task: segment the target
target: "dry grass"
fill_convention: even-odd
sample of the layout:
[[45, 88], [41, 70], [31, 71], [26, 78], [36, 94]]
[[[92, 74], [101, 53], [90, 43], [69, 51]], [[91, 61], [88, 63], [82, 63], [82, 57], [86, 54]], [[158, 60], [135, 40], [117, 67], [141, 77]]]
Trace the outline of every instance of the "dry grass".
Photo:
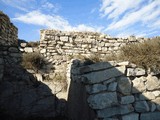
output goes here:
[[41, 53], [33, 52], [35, 53], [31, 53], [23, 54], [22, 61], [22, 66], [27, 69], [32, 69], [37, 70], [41, 68], [42, 68], [42, 67], [45, 63], [45, 61], [41, 55], [39, 54]]
[[155, 38], [149, 41], [145, 41], [144, 43], [131, 44], [126, 46], [124, 46], [120, 49], [120, 53], [118, 54], [113, 54], [109, 56], [107, 60], [117, 60], [130, 61], [130, 62], [135, 64], [146, 69], [152, 69], [150, 70], [155, 71], [160, 70], [160, 37], [156, 37], [158, 38]]

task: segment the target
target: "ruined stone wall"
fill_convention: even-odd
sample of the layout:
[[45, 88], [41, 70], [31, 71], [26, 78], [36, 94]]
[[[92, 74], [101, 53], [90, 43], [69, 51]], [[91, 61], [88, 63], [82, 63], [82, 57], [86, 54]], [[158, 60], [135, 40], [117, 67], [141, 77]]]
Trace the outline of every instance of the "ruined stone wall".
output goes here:
[[[137, 66], [128, 62], [102, 62], [89, 65], [85, 65], [78, 60], [74, 60], [71, 65], [71, 80], [71, 84], [78, 84], [82, 85], [85, 90], [87, 95], [86, 99], [81, 100], [86, 100], [90, 108], [95, 111], [96, 116], [95, 119], [98, 120], [159, 120], [160, 116], [160, 77], [157, 73], [153, 73], [137, 67]], [[77, 105], [73, 98], [74, 98], [74, 93], [76, 92], [76, 88], [72, 89], [72, 93], [68, 95], [71, 101], [72, 99], [72, 105], [69, 104], [69, 111], [72, 111], [69, 117], [75, 120], [81, 120], [77, 118], [73, 118], [72, 114], [79, 116], [79, 114], [76, 109], [72, 106]], [[82, 109], [83, 105], [78, 106]], [[79, 96], [83, 93], [79, 92]], [[73, 111], [72, 108], [74, 108], [75, 110]], [[88, 120], [90, 119], [85, 119]]]
[[18, 38], [17, 33], [18, 35], [18, 30], [10, 21], [9, 17], [2, 12], [0, 10], [0, 46], [8, 46], [12, 45], [13, 46], [17, 46], [18, 44]]
[[[61, 85], [57, 84], [55, 84], [52, 82], [43, 82], [42, 79], [42, 74], [44, 73], [39, 73], [39, 71], [25, 69], [21, 64], [23, 54], [22, 53], [21, 48], [20, 50], [18, 46], [17, 33], [17, 28], [12, 24], [7, 16], [1, 12], [0, 13], [0, 118], [3, 119], [7, 120], [12, 119], [12, 120], [23, 119], [27, 119], [25, 120], [32, 119], [54, 119], [55, 117], [64, 115], [65, 108], [65, 104], [66, 104], [65, 100], [60, 100], [57, 96], [58, 93], [61, 92]], [[26, 53], [29, 52], [34, 52], [36, 51], [31, 51], [30, 48], [26, 48]]]
[[142, 42], [147, 39], [143, 38], [136, 38], [133, 36], [132, 36], [129, 38], [113, 38], [109, 36], [102, 34], [98, 33], [86, 32], [69, 32], [50, 30], [41, 30], [40, 46], [41, 52], [45, 56], [52, 58], [55, 55], [75, 55], [79, 54], [83, 55], [98, 54], [104, 55], [109, 54], [112, 52], [117, 52], [121, 46], [132, 43]]

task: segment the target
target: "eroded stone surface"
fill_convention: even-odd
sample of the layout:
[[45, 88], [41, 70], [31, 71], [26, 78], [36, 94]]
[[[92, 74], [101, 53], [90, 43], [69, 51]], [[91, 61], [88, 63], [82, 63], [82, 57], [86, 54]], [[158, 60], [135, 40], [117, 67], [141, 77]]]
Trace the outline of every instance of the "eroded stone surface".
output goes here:
[[101, 93], [94, 95], [90, 95], [87, 101], [89, 102], [89, 106], [94, 109], [102, 109], [107, 107], [111, 107], [113, 105], [117, 105], [118, 103], [117, 96], [116, 92], [111, 92], [107, 93]]

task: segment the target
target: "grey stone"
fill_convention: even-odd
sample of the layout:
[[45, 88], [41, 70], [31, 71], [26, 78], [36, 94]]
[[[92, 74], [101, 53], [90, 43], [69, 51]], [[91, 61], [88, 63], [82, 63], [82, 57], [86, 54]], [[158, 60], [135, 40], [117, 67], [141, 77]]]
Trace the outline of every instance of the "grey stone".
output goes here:
[[144, 82], [145, 77], [139, 77], [141, 78], [136, 78], [132, 81], [133, 85], [132, 89], [132, 93], [139, 93], [145, 91], [146, 89]]
[[3, 58], [0, 58], [0, 64], [3, 64]]
[[153, 102], [149, 101], [150, 102], [147, 102], [151, 112], [155, 111], [156, 110], [156, 106]]
[[102, 120], [119, 120], [116, 118], [105, 118]]
[[141, 76], [146, 74], [144, 73], [146, 73], [144, 69], [140, 68], [127, 68], [127, 76]]
[[132, 94], [131, 96], [127, 96], [121, 97], [121, 104], [129, 104], [134, 102], [135, 100], [134, 96]]
[[102, 84], [95, 84], [90, 86], [89, 84], [86, 88], [87, 92], [90, 94], [97, 93], [101, 91], [107, 90], [107, 86]]
[[129, 78], [125, 77], [120, 77], [118, 81], [117, 80], [118, 84], [118, 91], [125, 95], [130, 95], [131, 93], [131, 80], [130, 82]]
[[155, 99], [155, 97], [153, 93], [151, 92], [144, 92], [146, 93], [142, 93], [140, 96], [140, 100], [151, 100]]
[[18, 48], [14, 47], [10, 47], [9, 50], [9, 52], [13, 53], [17, 53], [19, 51]]
[[117, 87], [117, 82], [112, 82], [114, 83], [110, 83], [108, 87], [108, 91], [116, 91]]
[[140, 113], [147, 112], [149, 111], [149, 107], [146, 101], [138, 101], [137, 103], [136, 101], [134, 107], [136, 112], [142, 112]]
[[33, 52], [33, 48], [31, 47], [25, 47], [24, 50], [26, 53], [30, 53]]
[[104, 85], [106, 85], [112, 82], [116, 81], [116, 78], [113, 78], [109, 79], [103, 82]]
[[148, 113], [142, 113], [140, 117], [140, 120], [160, 120], [160, 112], [152, 112]]
[[89, 83], [90, 84], [102, 82], [108, 79], [109, 79], [123, 75], [124, 75], [125, 71], [125, 67], [123, 66], [121, 67], [117, 67], [101, 71], [96, 72], [92, 72], [84, 75], [83, 76], [87, 78], [84, 82], [83, 80], [84, 83]]
[[115, 92], [111, 92], [107, 93], [100, 93], [95, 95], [91, 95], [89, 96], [87, 101], [88, 101], [90, 107], [94, 109], [102, 109], [107, 107], [111, 107], [113, 105], [117, 105], [118, 103], [117, 97], [117, 93]]
[[11, 58], [12, 57], [21, 58], [21, 54], [19, 53], [10, 53]]
[[122, 120], [139, 120], [139, 114], [135, 113], [133, 113], [126, 115], [122, 116]]
[[160, 111], [160, 97], [159, 97], [154, 100], [151, 101], [156, 104], [157, 109]]
[[160, 82], [156, 76], [154, 76], [148, 75], [147, 78], [146, 86], [147, 90], [155, 90], [160, 88]]
[[106, 62], [98, 62], [98, 63], [86, 66], [80, 67], [75, 70], [72, 71], [72, 73], [77, 74], [82, 74], [95, 71], [100, 70], [108, 69], [109, 68], [113, 67], [110, 63]]
[[125, 105], [121, 106], [108, 108], [100, 110], [97, 111], [98, 117], [100, 118], [111, 117], [117, 115], [121, 115], [130, 113], [134, 111], [134, 110], [133, 106], [129, 104], [130, 105]]

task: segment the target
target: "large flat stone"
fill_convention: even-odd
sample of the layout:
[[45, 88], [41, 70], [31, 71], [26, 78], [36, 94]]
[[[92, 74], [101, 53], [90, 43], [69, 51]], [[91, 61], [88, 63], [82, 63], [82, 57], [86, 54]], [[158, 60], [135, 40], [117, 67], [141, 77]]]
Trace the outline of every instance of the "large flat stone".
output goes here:
[[149, 113], [145, 113], [141, 114], [140, 119], [141, 120], [160, 120], [160, 112], [151, 112]]
[[97, 93], [101, 91], [107, 90], [107, 86], [102, 84], [95, 84], [90, 86], [89, 84], [86, 88], [87, 92], [90, 94]]
[[122, 116], [122, 120], [139, 120], [139, 114], [135, 113], [133, 113], [126, 115]]
[[131, 96], [127, 96], [121, 97], [121, 104], [129, 104], [134, 102], [135, 100], [134, 96], [132, 94]]
[[106, 62], [101, 62], [94, 64], [81, 67], [77, 68], [78, 69], [74, 69], [73, 68], [72, 73], [77, 74], [82, 74], [92, 72], [94, 71], [107, 69], [113, 67], [110, 63]]
[[100, 93], [95, 95], [91, 95], [89, 96], [87, 101], [88, 101], [90, 107], [94, 109], [102, 109], [107, 107], [111, 107], [113, 105], [117, 105], [118, 103], [117, 97], [117, 93], [115, 92], [111, 92], [107, 93]]
[[92, 72], [84, 75], [83, 76], [87, 78], [82, 82], [90, 84], [102, 82], [109, 79], [123, 75], [124, 75], [125, 71], [125, 66], [120, 66], [122, 67], [117, 67], [101, 71], [96, 72]]
[[118, 91], [125, 95], [130, 95], [131, 93], [131, 80], [129, 78], [125, 77], [120, 77], [118, 81], [117, 80], [118, 84]]
[[105, 118], [117, 115], [121, 115], [130, 113], [134, 111], [134, 107], [133, 109], [132, 105], [122, 105], [124, 106], [113, 107], [100, 110], [99, 109], [97, 113], [99, 118], [104, 118], [107, 117]]
[[116, 91], [117, 87], [117, 82], [113, 82], [109, 84], [108, 87], [108, 91]]
[[136, 112], [142, 112], [140, 113], [147, 112], [149, 111], [149, 107], [146, 101], [138, 101], [137, 103], [136, 101], [134, 107]]

